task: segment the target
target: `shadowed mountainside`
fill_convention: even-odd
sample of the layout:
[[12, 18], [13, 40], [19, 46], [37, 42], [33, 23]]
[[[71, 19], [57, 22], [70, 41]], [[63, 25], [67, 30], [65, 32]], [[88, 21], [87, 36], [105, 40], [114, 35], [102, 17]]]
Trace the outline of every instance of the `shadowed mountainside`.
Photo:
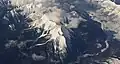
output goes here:
[[[119, 36], [119, 28], [115, 29], [119, 24], [118, 17], [119, 19], [119, 13], [118, 15], [119, 8], [116, 4], [109, 0], [101, 1], [103, 0], [96, 0], [98, 1], [92, 0], [82, 0], [84, 1], [78, 0], [42, 0], [12, 0], [0, 0], [0, 30], [1, 28], [0, 35], [0, 63], [3, 64], [55, 64], [107, 64], [111, 63], [109, 62], [114, 62], [111, 64], [115, 64], [114, 61], [118, 64], [119, 64], [119, 52], [120, 54], [119, 47], [119, 37], [113, 35], [117, 35]], [[115, 8], [113, 10], [113, 7], [117, 7]]]

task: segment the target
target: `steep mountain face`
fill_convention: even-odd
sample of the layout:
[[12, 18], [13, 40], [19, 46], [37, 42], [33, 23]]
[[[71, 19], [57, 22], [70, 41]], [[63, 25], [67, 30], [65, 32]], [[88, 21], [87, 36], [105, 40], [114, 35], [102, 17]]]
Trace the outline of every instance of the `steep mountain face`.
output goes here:
[[0, 30], [1, 28], [0, 35], [0, 42], [1, 40], [0, 47], [0, 63], [3, 64], [55, 64], [110, 64], [108, 63], [115, 64], [119, 64], [119, 52], [120, 54], [119, 47], [119, 5], [115, 3], [119, 1], [115, 0], [113, 1], [109, 0], [0, 0]]

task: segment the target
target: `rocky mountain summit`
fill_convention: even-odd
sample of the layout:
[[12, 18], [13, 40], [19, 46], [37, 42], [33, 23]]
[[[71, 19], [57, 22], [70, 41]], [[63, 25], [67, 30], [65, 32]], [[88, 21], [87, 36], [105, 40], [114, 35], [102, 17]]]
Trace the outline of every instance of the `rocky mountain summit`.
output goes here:
[[0, 35], [0, 64], [120, 64], [120, 49], [119, 44], [120, 46], [119, 23], [119, 10], [120, 5], [118, 0], [0, 0], [0, 30], [1, 28]]

